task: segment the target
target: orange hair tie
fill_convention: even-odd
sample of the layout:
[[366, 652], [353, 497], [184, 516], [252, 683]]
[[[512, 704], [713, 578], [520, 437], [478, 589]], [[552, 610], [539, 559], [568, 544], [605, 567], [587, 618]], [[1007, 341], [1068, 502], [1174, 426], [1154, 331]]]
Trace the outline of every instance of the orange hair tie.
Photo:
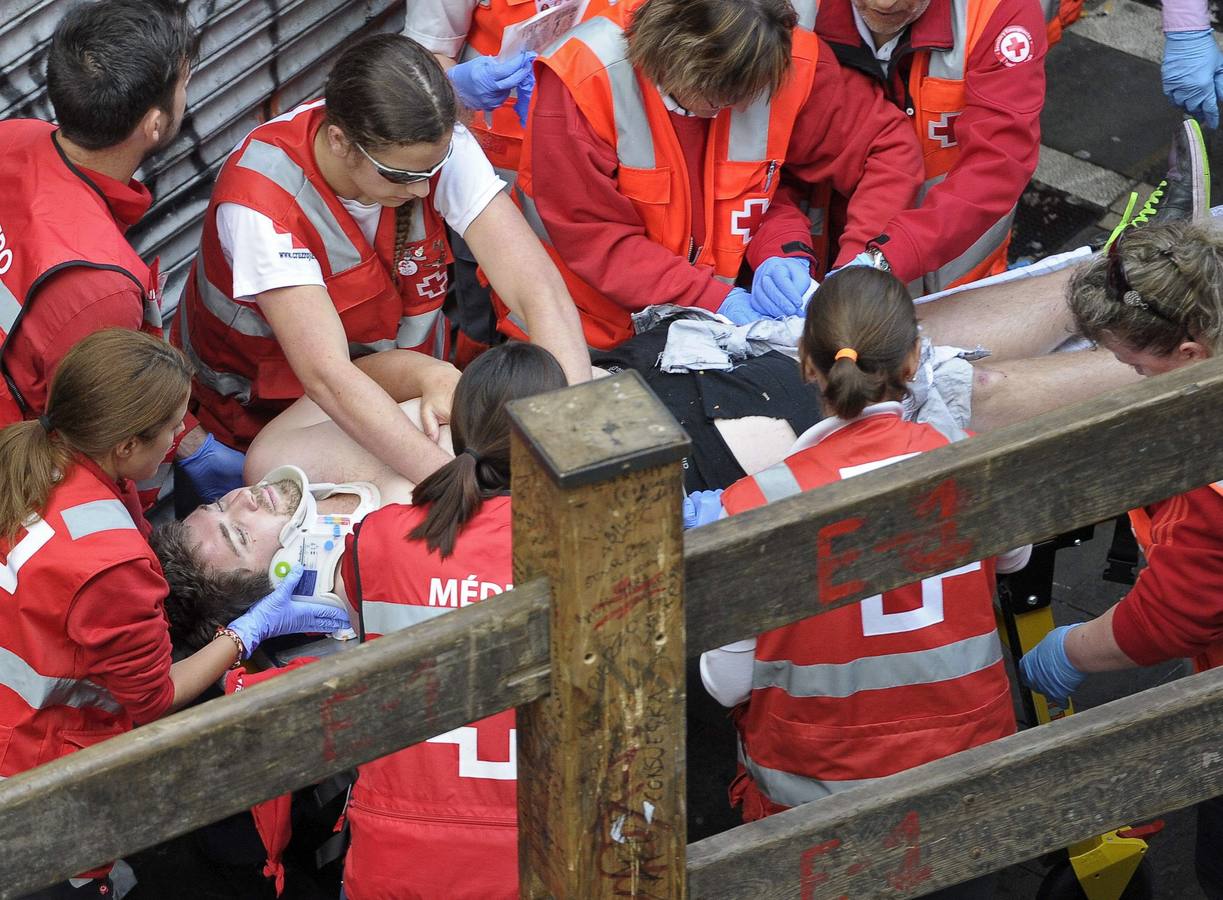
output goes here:
[[854, 362], [857, 363], [859, 357], [857, 351], [848, 347], [839, 349], [834, 357], [834, 362], [844, 358], [849, 359]]

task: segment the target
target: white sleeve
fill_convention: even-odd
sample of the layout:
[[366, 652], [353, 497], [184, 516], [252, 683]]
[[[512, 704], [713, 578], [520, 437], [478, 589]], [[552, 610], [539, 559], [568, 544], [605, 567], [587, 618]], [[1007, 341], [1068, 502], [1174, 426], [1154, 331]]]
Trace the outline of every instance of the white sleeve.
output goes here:
[[478, 0], [406, 0], [405, 28], [402, 33], [421, 44], [430, 52], [456, 59], [467, 40], [473, 14]]
[[321, 269], [314, 255], [301, 240], [295, 239], [293, 235], [276, 227], [272, 220], [260, 213], [235, 203], [221, 203], [216, 212], [218, 235], [222, 250], [233, 271], [233, 293], [235, 299], [251, 299], [265, 291], [291, 286], [324, 284]]
[[456, 123], [453, 138], [453, 154], [441, 171], [434, 198], [435, 209], [455, 232], [463, 237], [470, 225], [498, 193], [506, 188], [506, 184], [496, 173], [476, 140], [464, 126]]
[[747, 700], [751, 693], [756, 644], [756, 638], [731, 643], [720, 648], [702, 653], [700, 660], [700, 673], [703, 684], [712, 697], [725, 707], [732, 707]]
[[1030, 560], [1033, 545], [1029, 544], [998, 555], [995, 559], [995, 566], [998, 574], [1009, 574], [1023, 569]]

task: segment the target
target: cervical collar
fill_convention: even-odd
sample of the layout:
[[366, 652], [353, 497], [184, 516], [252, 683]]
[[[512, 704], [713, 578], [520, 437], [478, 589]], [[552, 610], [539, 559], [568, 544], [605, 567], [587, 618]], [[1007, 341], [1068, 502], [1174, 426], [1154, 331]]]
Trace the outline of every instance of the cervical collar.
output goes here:
[[[333, 591], [336, 569], [344, 549], [344, 539], [365, 516], [380, 506], [380, 493], [373, 484], [365, 482], [341, 483], [310, 483], [301, 468], [289, 465], [279, 467], [268, 473], [260, 483], [265, 484], [288, 480], [293, 481], [301, 489], [301, 500], [279, 536], [281, 546], [272, 559], [268, 573], [273, 585], [277, 585], [287, 577], [294, 564], [300, 562], [305, 568], [293, 598], [344, 608], [344, 602]], [[352, 494], [360, 498], [357, 508], [349, 514], [318, 514], [316, 502], [338, 494]]]

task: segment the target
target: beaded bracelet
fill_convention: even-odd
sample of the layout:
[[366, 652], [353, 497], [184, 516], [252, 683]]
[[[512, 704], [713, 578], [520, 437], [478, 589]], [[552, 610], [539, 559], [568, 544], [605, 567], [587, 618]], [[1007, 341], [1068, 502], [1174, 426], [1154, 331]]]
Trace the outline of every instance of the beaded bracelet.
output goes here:
[[226, 626], [222, 626], [217, 629], [214, 637], [226, 636], [232, 640], [237, 650], [237, 659], [227, 668], [231, 670], [240, 667], [246, 655], [246, 649], [244, 643], [239, 635], [232, 629]]

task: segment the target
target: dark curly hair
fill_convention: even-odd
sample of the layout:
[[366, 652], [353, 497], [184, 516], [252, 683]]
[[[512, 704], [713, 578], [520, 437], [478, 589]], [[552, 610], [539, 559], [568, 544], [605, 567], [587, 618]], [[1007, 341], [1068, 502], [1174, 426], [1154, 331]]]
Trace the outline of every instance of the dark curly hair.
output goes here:
[[189, 541], [187, 529], [182, 522], [173, 522], [155, 529], [150, 538], [150, 543], [159, 560], [170, 589], [166, 604], [166, 611], [170, 624], [170, 635], [175, 651], [196, 651], [214, 640], [216, 629], [238, 617], [273, 589], [267, 574], [244, 571], [224, 571], [204, 565], [196, 556], [198, 545]]

